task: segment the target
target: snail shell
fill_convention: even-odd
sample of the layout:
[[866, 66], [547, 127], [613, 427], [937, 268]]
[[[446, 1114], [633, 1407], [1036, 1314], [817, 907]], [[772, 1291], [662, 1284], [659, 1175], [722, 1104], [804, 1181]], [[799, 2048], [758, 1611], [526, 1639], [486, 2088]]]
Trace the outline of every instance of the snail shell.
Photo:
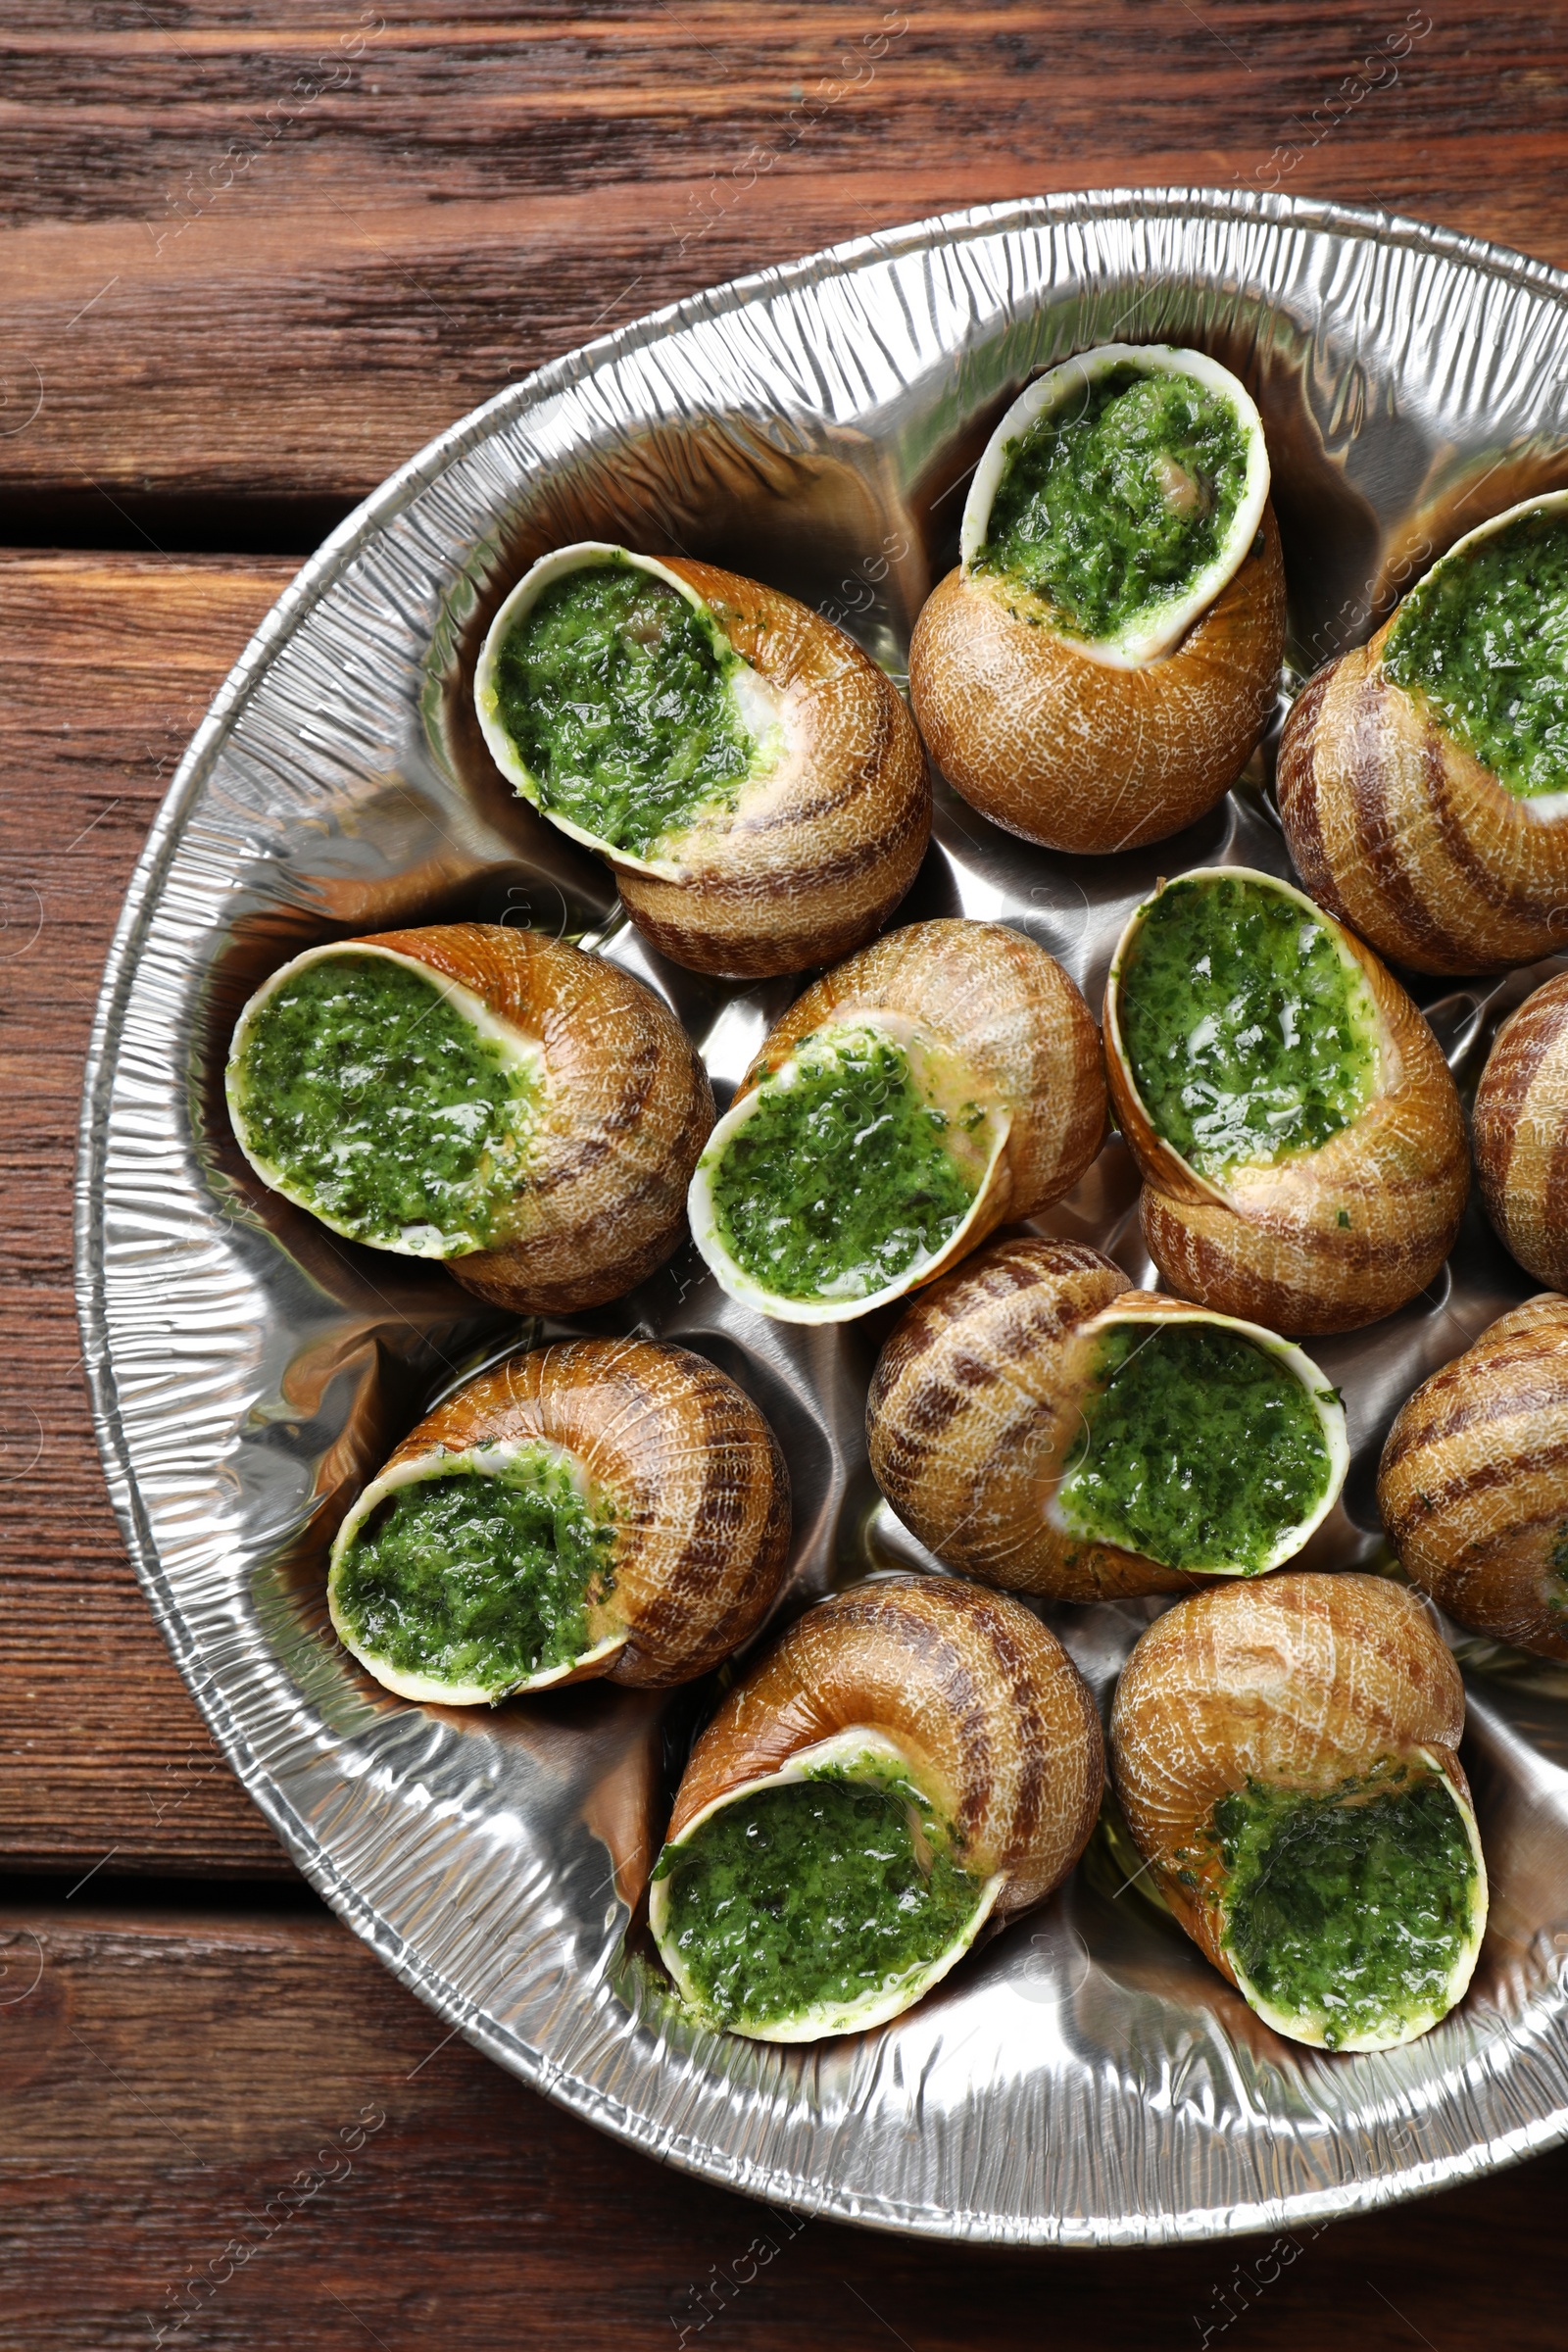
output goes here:
[[1556, 1289], [1568, 1289], [1568, 974], [1563, 972], [1533, 993], [1498, 1030], [1477, 1090], [1471, 1128], [1477, 1172], [1488, 1212], [1500, 1239], [1525, 1270]]
[[[837, 958], [875, 935], [911, 884], [924, 853], [930, 827], [930, 787], [918, 735], [902, 699], [884, 672], [842, 630], [784, 593], [707, 564], [643, 556], [586, 541], [541, 558], [502, 605], [485, 639], [475, 676], [475, 706], [486, 743], [502, 773], [555, 824], [609, 860], [631, 920], [660, 952], [686, 968], [736, 979], [787, 973]], [[741, 711], [754, 738], [776, 726], [779, 746], [766, 766], [746, 783], [731, 812], [710, 812], [664, 838], [656, 857], [636, 856], [594, 835], [550, 807], [503, 722], [495, 678], [500, 647], [548, 585], [566, 572], [609, 563], [643, 570], [674, 590], [703, 617], [716, 647], [726, 649]]]
[[1568, 1658], [1568, 1299], [1548, 1292], [1494, 1321], [1469, 1349], [1426, 1381], [1403, 1405], [1390, 1430], [1378, 1473], [1378, 1501], [1386, 1530], [1406, 1573], [1461, 1625], [1538, 1654]]
[[[1562, 947], [1568, 928], [1568, 804], [1555, 795], [1550, 808], [1515, 796], [1443, 725], [1426, 702], [1387, 674], [1382, 658], [1399, 611], [1370, 640], [1318, 671], [1296, 703], [1281, 740], [1277, 776], [1279, 808], [1293, 861], [1311, 895], [1393, 960], [1429, 974], [1470, 974], [1534, 961]], [[1534, 508], [1568, 508], [1568, 496], [1562, 494], [1514, 507], [1455, 543], [1445, 563]]]
[[1248, 1981], [1227, 1943], [1229, 1878], [1213, 1833], [1215, 1805], [1229, 1795], [1260, 1788], [1327, 1795], [1389, 1766], [1432, 1767], [1442, 1775], [1461, 1813], [1476, 1866], [1469, 1928], [1442, 2004], [1392, 2029], [1335, 2038], [1345, 2049], [1392, 2046], [1424, 2032], [1462, 1996], [1472, 1972], [1486, 1921], [1487, 1878], [1468, 1787], [1456, 1753], [1464, 1723], [1463, 1689], [1457, 1669], [1418, 1600], [1408, 1590], [1366, 1575], [1290, 1572], [1253, 1583], [1216, 1587], [1176, 1604], [1142, 1636], [1120, 1677], [1111, 1716], [1110, 1742], [1114, 1782], [1129, 1827], [1172, 1912], [1213, 1965], [1278, 2032], [1318, 2046], [1328, 2041], [1324, 2018], [1270, 2003]]
[[[1088, 1601], [1193, 1589], [1199, 1574], [1074, 1531], [1054, 1502], [1082, 1430], [1103, 1338], [1120, 1324], [1152, 1328], [1201, 1322], [1240, 1332], [1292, 1371], [1311, 1397], [1329, 1456], [1329, 1477], [1314, 1511], [1281, 1536], [1260, 1567], [1272, 1569], [1297, 1553], [1336, 1501], [1348, 1466], [1344, 1410], [1316, 1365], [1272, 1334], [1181, 1300], [1134, 1290], [1114, 1263], [1090, 1247], [1021, 1237], [998, 1242], [913, 1301], [883, 1348], [871, 1385], [867, 1412], [870, 1464], [879, 1487], [906, 1525], [948, 1565], [991, 1584], [1063, 1600]], [[1260, 1573], [1215, 1561], [1203, 1573]]]
[[[737, 1385], [706, 1360], [679, 1347], [643, 1340], [586, 1340], [552, 1345], [518, 1354], [466, 1384], [417, 1424], [360, 1496], [333, 1542], [328, 1584], [329, 1609], [340, 1640], [385, 1687], [409, 1698], [466, 1705], [598, 1676], [639, 1688], [675, 1686], [705, 1673], [755, 1633], [778, 1592], [785, 1572], [791, 1527], [788, 1477], [778, 1444], [758, 1408]], [[498, 1687], [399, 1669], [362, 1638], [344, 1608], [344, 1577], [355, 1539], [386, 1498], [412, 1484], [472, 1471], [478, 1481], [541, 1450], [562, 1463], [593, 1515], [609, 1526], [604, 1573], [588, 1600], [586, 1644], [569, 1659]]]
[[[1197, 820], [1236, 782], [1274, 707], [1284, 644], [1285, 583], [1278, 530], [1268, 497], [1269, 469], [1261, 420], [1238, 379], [1202, 354], [1112, 344], [1091, 352], [1039, 379], [1006, 412], [982, 456], [964, 511], [961, 564], [938, 585], [919, 615], [910, 651], [910, 692], [921, 730], [936, 764], [969, 803], [1006, 830], [1058, 852], [1107, 853], [1159, 841]], [[1043, 413], [1077, 399], [1099, 375], [1126, 362], [1147, 371], [1188, 374], [1228, 395], [1248, 434], [1249, 466], [1245, 491], [1223, 547], [1179, 604], [1158, 610], [1133, 640], [1091, 642], [1062, 630], [1049, 602], [1001, 574], [977, 568], [1008, 445]]]
[[[1095, 1826], [1103, 1785], [1102, 1740], [1092, 1695], [1062, 1645], [1021, 1603], [956, 1580], [903, 1574], [872, 1579], [808, 1610], [730, 1693], [693, 1750], [675, 1799], [665, 1851], [683, 1845], [713, 1813], [760, 1788], [866, 1754], [892, 1763], [924, 1793], [949, 1836], [955, 1859], [985, 1886], [981, 1903], [963, 1933], [917, 1984], [873, 1990], [851, 2011], [798, 2015], [754, 2035], [770, 2040], [804, 2040], [884, 2022], [911, 2005], [954, 1965], [988, 1916], [1004, 1917], [1038, 1904], [1068, 1875]], [[650, 1925], [676, 1984], [692, 1997], [681, 1958], [668, 1937], [668, 1884], [657, 1877], [651, 1890]]]
[[1321, 1145], [1263, 1166], [1233, 1166], [1222, 1184], [1200, 1175], [1156, 1132], [1139, 1094], [1121, 1030], [1117, 1004], [1128, 952], [1154, 899], [1136, 910], [1118, 942], [1107, 985], [1104, 1028], [1107, 1069], [1114, 1115], [1143, 1174], [1142, 1226], [1152, 1256], [1173, 1290], [1206, 1305], [1296, 1335], [1343, 1333], [1383, 1318], [1414, 1297], [1440, 1270], [1455, 1241], [1468, 1190], [1468, 1155], [1461, 1108], [1451, 1075], [1427, 1022], [1379, 959], [1358, 939], [1288, 883], [1243, 868], [1198, 868], [1181, 877], [1183, 883], [1230, 877], [1275, 890], [1324, 926], [1363, 975], [1377, 1016], [1378, 1073], [1371, 1096], [1351, 1122]]
[[[1097, 1156], [1105, 1131], [1105, 1088], [1098, 1031], [1078, 988], [1053, 957], [1009, 927], [958, 919], [941, 919], [906, 926], [885, 937], [813, 982], [771, 1031], [713, 1134], [692, 1182], [689, 1208], [693, 1239], [727, 1293], [776, 1319], [817, 1323], [859, 1316], [944, 1272], [1004, 1221], [1034, 1215], [1070, 1189]], [[806, 1041], [850, 1024], [900, 1040], [924, 1040], [952, 1097], [972, 1097], [985, 1109], [986, 1167], [969, 1209], [944, 1247], [872, 1295], [845, 1298], [795, 1299], [770, 1292], [734, 1260], [720, 1233], [713, 1199], [714, 1176], [730, 1141], [758, 1109], [767, 1081], [789, 1083]]]
[[[281, 967], [248, 1003], [236, 1027], [228, 1073], [229, 1103], [238, 1143], [262, 1180], [340, 1231], [402, 1254], [445, 1256], [457, 1280], [482, 1298], [519, 1312], [564, 1313], [618, 1298], [662, 1264], [683, 1237], [685, 1189], [713, 1122], [711, 1091], [695, 1051], [669, 1009], [646, 985], [597, 957], [535, 933], [501, 925], [459, 923], [384, 933], [313, 949]], [[477, 1030], [534, 1066], [540, 1087], [517, 1187], [497, 1217], [491, 1245], [453, 1253], [447, 1237], [428, 1224], [381, 1239], [339, 1222], [258, 1152], [247, 1118], [241, 1078], [247, 1042], [266, 1004], [292, 975], [313, 964], [345, 956], [383, 957], [434, 976], [448, 1001]]]

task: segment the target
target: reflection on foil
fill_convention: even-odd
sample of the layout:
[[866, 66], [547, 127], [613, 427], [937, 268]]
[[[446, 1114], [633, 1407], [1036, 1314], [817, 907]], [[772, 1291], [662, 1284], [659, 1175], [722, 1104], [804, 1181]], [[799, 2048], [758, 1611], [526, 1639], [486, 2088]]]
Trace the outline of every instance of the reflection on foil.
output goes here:
[[[1176, 192], [1025, 202], [893, 233], [709, 296], [564, 360], [458, 425], [348, 520], [278, 604], [194, 741], [137, 873], [107, 974], [88, 1078], [78, 1279], [99, 1428], [117, 1507], [160, 1623], [226, 1752], [312, 1880], [408, 1984], [499, 2061], [608, 2130], [721, 2182], [852, 2219], [955, 2238], [1074, 2243], [1166, 2240], [1319, 2219], [1470, 2174], [1568, 2132], [1568, 1709], [1563, 1673], [1451, 1635], [1474, 1694], [1468, 1749], [1494, 1884], [1494, 1929], [1464, 2008], [1408, 2049], [1340, 2058], [1276, 2038], [1152, 1901], [1110, 1806], [1076, 1877], [1045, 1909], [995, 1934], [925, 2003], [888, 2029], [805, 2050], [758, 2046], [700, 2028], [675, 2006], [641, 1935], [640, 1890], [687, 1743], [721, 1684], [661, 1696], [589, 1685], [484, 1713], [413, 1707], [373, 1686], [332, 1641], [321, 1594], [325, 1547], [358, 1481], [438, 1393], [537, 1331], [478, 1305], [443, 1272], [345, 1245], [251, 1181], [225, 1124], [220, 1070], [232, 1018], [260, 978], [313, 938], [439, 915], [520, 922], [595, 947], [666, 996], [727, 1097], [795, 984], [734, 990], [664, 964], [619, 915], [606, 869], [513, 798], [485, 757], [466, 695], [474, 651], [499, 601], [538, 551], [585, 535], [729, 564], [822, 605], [899, 677], [919, 602], [954, 561], [964, 482], [995, 419], [1033, 370], [1110, 336], [1200, 344], [1245, 378], [1265, 416], [1291, 583], [1291, 683], [1365, 633], [1418, 569], [1483, 514], [1568, 474], [1568, 325], [1560, 278], [1439, 233], [1307, 202]], [[710, 1355], [757, 1397], [790, 1457], [797, 1531], [787, 1611], [862, 1574], [933, 1563], [879, 1498], [865, 1464], [865, 1382], [896, 1310], [852, 1327], [767, 1325], [726, 1298], [688, 1249], [623, 1304], [556, 1328], [658, 1333]], [[1286, 871], [1266, 747], [1231, 800], [1179, 839], [1120, 858], [1069, 860], [1013, 841], [938, 784], [933, 847], [902, 914], [1007, 920], [1058, 956], [1098, 1005], [1116, 934], [1160, 876], [1216, 861]], [[1428, 1294], [1375, 1329], [1313, 1347], [1348, 1405], [1353, 1472], [1310, 1565], [1388, 1567], [1372, 1493], [1382, 1437], [1408, 1392], [1531, 1289], [1472, 1208], [1452, 1263]], [[1039, 1229], [1097, 1243], [1147, 1285], [1134, 1169], [1117, 1141]], [[1461, 1086], [1472, 1087], [1498, 1021], [1551, 967], [1494, 982], [1419, 984]], [[1122, 1659], [1160, 1602], [1046, 1611], [1106, 1706]]]

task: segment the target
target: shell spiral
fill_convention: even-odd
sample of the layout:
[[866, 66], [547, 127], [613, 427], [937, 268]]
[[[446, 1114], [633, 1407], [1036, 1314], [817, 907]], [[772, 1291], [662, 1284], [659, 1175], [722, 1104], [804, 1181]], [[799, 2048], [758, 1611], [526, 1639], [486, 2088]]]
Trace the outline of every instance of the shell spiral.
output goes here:
[[1559, 1291], [1568, 1288], [1568, 973], [1561, 973], [1533, 993], [1499, 1029], [1478, 1087], [1471, 1123], [1476, 1168], [1487, 1210], [1499, 1237], [1526, 1271]]
[[1406, 1573], [1461, 1625], [1539, 1654], [1568, 1658], [1568, 1298], [1544, 1293], [1493, 1323], [1468, 1350], [1421, 1385], [1396, 1415], [1381, 1456], [1377, 1492], [1385, 1527]]
[[668, 1835], [671, 1841], [705, 1809], [838, 1732], [855, 1728], [879, 1730], [898, 1743], [952, 1828], [956, 1858], [977, 1876], [1004, 1875], [995, 1910], [1011, 1913], [1043, 1900], [1073, 1867], [1097, 1821], [1104, 1764], [1099, 1719], [1089, 1690], [1058, 1641], [1020, 1602], [948, 1579], [902, 1574], [873, 1580], [811, 1607], [729, 1695], [697, 1743], [678, 1790]]

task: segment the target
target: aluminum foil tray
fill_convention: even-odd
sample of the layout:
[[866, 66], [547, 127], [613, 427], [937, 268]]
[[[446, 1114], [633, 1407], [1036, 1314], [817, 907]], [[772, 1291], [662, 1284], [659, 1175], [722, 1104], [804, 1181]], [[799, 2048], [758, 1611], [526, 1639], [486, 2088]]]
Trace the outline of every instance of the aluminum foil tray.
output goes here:
[[[802, 2050], [762, 2046], [697, 2028], [672, 2002], [640, 1926], [639, 1894], [687, 1741], [712, 1688], [664, 1699], [594, 1686], [475, 1713], [393, 1701], [332, 1641], [323, 1603], [325, 1546], [355, 1489], [436, 1394], [524, 1336], [442, 1271], [348, 1246], [248, 1179], [224, 1118], [220, 1073], [233, 1017], [260, 978], [309, 942], [459, 913], [579, 937], [662, 989], [702, 1047], [721, 1103], [796, 982], [731, 990], [658, 963], [620, 917], [602, 867], [511, 798], [482, 752], [466, 689], [487, 615], [536, 552], [590, 535], [710, 559], [776, 583], [841, 618], [896, 674], [927, 587], [955, 561], [963, 483], [990, 427], [1030, 372], [1111, 338], [1201, 344], [1247, 380], [1265, 416], [1290, 573], [1296, 676], [1363, 635], [1408, 581], [1469, 522], [1568, 475], [1568, 278], [1501, 252], [1384, 216], [1279, 198], [1180, 190], [1070, 196], [981, 210], [881, 234], [691, 300], [565, 358], [456, 424], [350, 516], [278, 600], [192, 741], [137, 869], [108, 965], [85, 1082], [77, 1278], [98, 1430], [117, 1509], [158, 1620], [224, 1752], [310, 1880], [405, 1983], [496, 2061], [611, 2133], [722, 2184], [851, 2221], [962, 2240], [1088, 2245], [1194, 2238], [1327, 2218], [1476, 2175], [1568, 2133], [1568, 1687], [1556, 1669], [1461, 1642], [1471, 1696], [1467, 1752], [1494, 1886], [1491, 1932], [1466, 2004], [1418, 2043], [1371, 2057], [1309, 2052], [1266, 2030], [1099, 1844], [1051, 1907], [1008, 1928], [893, 2027]], [[926, 1559], [879, 1501], [864, 1461], [862, 1398], [882, 1328], [769, 1325], [725, 1299], [688, 1250], [625, 1304], [571, 1327], [678, 1337], [740, 1378], [780, 1432], [797, 1498], [792, 1605], [879, 1567]], [[996, 831], [939, 785], [934, 845], [902, 918], [947, 912], [1010, 921], [1061, 958], [1098, 1005], [1112, 940], [1157, 875], [1225, 859], [1287, 871], [1263, 758], [1228, 803], [1179, 840], [1110, 859], [1054, 858]], [[1375, 1461], [1397, 1403], [1531, 1287], [1472, 1211], [1458, 1250], [1434, 1290], [1388, 1323], [1315, 1350], [1349, 1404], [1354, 1468], [1313, 1564], [1376, 1562]], [[1127, 1155], [1114, 1144], [1044, 1229], [1094, 1240], [1147, 1280]], [[1474, 1079], [1498, 1015], [1546, 974], [1422, 992], [1460, 1079]], [[1154, 1602], [1049, 1613], [1102, 1697]]]

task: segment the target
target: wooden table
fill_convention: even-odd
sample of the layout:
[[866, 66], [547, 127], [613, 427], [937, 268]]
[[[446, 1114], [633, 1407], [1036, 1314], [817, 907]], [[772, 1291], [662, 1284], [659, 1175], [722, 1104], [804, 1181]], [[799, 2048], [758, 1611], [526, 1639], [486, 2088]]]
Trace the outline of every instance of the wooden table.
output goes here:
[[1143, 2346], [1558, 2346], [1565, 2331], [1555, 2275], [1568, 2153], [1381, 2217], [1267, 2242], [1071, 2258], [964, 2252], [783, 2219], [639, 2159], [517, 2086], [438, 2026], [309, 1894], [213, 1748], [147, 1612], [109, 1513], [89, 1428], [72, 1299], [70, 1200], [82, 1052], [106, 945], [132, 860], [186, 737], [254, 623], [325, 528], [429, 435], [508, 380], [613, 324], [695, 288], [866, 229], [983, 200], [1114, 182], [1274, 186], [1387, 205], [1568, 264], [1568, 84], [1560, 5], [1321, 10], [1291, 0], [1062, 0], [1058, 6], [736, 6], [733, 0], [596, 0], [593, 6], [268, 10], [259, 0], [109, 0], [68, 11], [11, 8], [0, 30], [6, 319], [0, 353], [0, 716], [7, 779], [0, 814], [0, 1149], [5, 1154], [0, 1821], [9, 1878], [0, 1936], [0, 2041], [9, 2100], [0, 2152], [11, 2254], [0, 2339], [15, 2347], [229, 2346], [738, 2344], [764, 2347]]

